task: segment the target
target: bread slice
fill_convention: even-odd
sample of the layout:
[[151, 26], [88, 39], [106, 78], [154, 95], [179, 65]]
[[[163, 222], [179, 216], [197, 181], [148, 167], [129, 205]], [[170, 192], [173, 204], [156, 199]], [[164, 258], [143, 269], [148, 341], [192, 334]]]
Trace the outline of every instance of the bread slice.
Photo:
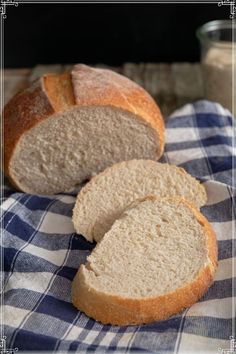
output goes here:
[[6, 106], [4, 110], [4, 152], [5, 172], [19, 189], [27, 193], [50, 194], [70, 191], [78, 184], [117, 162], [134, 158], [158, 159], [162, 154], [164, 146], [164, 125], [162, 116], [157, 105], [147, 92], [129, 79], [109, 70], [91, 68], [84, 65], [75, 65], [72, 72], [59, 75], [46, 75], [33, 83], [30, 87], [16, 95]]
[[87, 259], [86, 265], [81, 265], [75, 277], [72, 287], [72, 301], [75, 306], [90, 317], [105, 324], [122, 325], [142, 324], [165, 319], [194, 304], [206, 291], [212, 283], [217, 264], [217, 247], [215, 235], [211, 226], [206, 219], [197, 209], [181, 199], [159, 199], [154, 196], [149, 196], [128, 208], [113, 225]]
[[173, 165], [158, 163], [154, 161], [141, 159], [139, 160], [132, 160], [114, 165], [93, 178], [81, 191], [78, 195], [73, 212], [73, 221], [76, 232], [83, 235], [89, 241], [100, 241], [103, 235], [108, 231], [115, 220], [131, 202], [138, 198], [144, 197], [149, 194], [153, 194], [162, 197], [184, 197], [199, 207], [205, 204], [207, 198], [204, 187], [196, 180], [188, 174], [184, 170]]

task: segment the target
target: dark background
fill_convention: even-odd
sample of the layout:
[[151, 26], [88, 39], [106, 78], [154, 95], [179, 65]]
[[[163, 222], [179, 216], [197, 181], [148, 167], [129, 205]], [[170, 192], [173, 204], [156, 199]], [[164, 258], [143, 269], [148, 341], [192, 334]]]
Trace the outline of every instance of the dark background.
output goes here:
[[5, 32], [4, 55], [6, 68], [21, 67], [31, 67], [37, 64], [74, 63], [82, 62], [89, 64], [102, 63], [112, 65], [119, 65], [125, 62], [179, 62], [183, 61], [194, 62], [199, 60], [199, 47], [195, 33], [197, 28], [206, 22], [216, 19], [229, 19], [229, 6], [218, 7], [216, 2], [212, 4], [101, 4], [44, 4], [37, 4], [33, 5], [19, 4], [18, 7], [12, 6], [7, 6], [7, 17], [5, 21]]

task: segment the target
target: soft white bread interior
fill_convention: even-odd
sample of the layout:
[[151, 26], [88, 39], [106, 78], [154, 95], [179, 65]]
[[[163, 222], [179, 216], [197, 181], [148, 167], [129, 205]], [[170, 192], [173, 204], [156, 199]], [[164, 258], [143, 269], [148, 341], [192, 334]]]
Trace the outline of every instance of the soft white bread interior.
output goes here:
[[122, 162], [114, 165], [93, 178], [81, 191], [78, 195], [73, 212], [73, 221], [76, 232], [83, 235], [89, 241], [100, 241], [104, 234], [108, 231], [115, 220], [131, 202], [138, 198], [146, 197], [146, 195], [153, 194], [162, 197], [183, 197], [199, 207], [205, 204], [207, 198], [205, 189], [198, 181], [188, 174], [184, 170], [173, 165], [159, 163], [154, 161], [141, 159]]
[[19, 189], [27, 193], [48, 194], [71, 191], [78, 184], [88, 179], [105, 168], [117, 162], [134, 158], [148, 158], [156, 160], [161, 156], [164, 146], [164, 124], [159, 108], [146, 91], [130, 80], [116, 73], [109, 70], [91, 68], [84, 65], [75, 65], [71, 73], [60, 75], [47, 75], [33, 83], [29, 88], [18, 94], [6, 105], [4, 112], [4, 150], [5, 172]]
[[123, 213], [115, 222], [89, 256], [85, 265], [81, 265], [72, 285], [72, 301], [75, 306], [92, 318], [105, 324], [122, 325], [140, 324], [165, 319], [196, 302], [205, 292], [212, 283], [217, 264], [217, 247], [215, 235], [211, 226], [202, 214], [184, 200], [172, 199], [160, 200], [153, 195], [136, 202]]

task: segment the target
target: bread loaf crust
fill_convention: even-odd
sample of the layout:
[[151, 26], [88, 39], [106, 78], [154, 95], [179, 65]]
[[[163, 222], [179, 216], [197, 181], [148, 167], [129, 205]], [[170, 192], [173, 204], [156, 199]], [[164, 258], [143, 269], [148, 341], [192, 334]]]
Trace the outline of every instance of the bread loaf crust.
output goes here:
[[157, 105], [151, 96], [141, 87], [131, 80], [110, 70], [93, 68], [82, 64], [74, 65], [72, 72], [72, 79], [74, 90], [76, 104], [80, 106], [86, 105], [97, 106], [101, 105], [117, 107], [134, 114], [153, 127], [157, 133], [159, 138], [159, 148], [157, 152], [157, 159], [162, 155], [164, 147], [164, 122], [160, 111]]
[[164, 320], [171, 316], [181, 311], [197, 302], [207, 290], [213, 282], [213, 276], [211, 267], [208, 266], [201, 271], [196, 279], [191, 283], [172, 293], [155, 298], [145, 299], [127, 299], [97, 292], [96, 290], [87, 288], [83, 278], [83, 267], [80, 268], [79, 272], [74, 281], [72, 287], [72, 301], [74, 305], [88, 316], [104, 324], [109, 324], [122, 326], [144, 324]]
[[[24, 134], [41, 122], [49, 118], [52, 119], [56, 113], [72, 109], [76, 106], [114, 106], [137, 115], [137, 117], [153, 128], [159, 139], [159, 147], [157, 153], [157, 159], [162, 155], [164, 147], [164, 122], [158, 107], [146, 91], [128, 79], [109, 70], [97, 69], [93, 69], [83, 65], [76, 65], [71, 73], [65, 73], [61, 75], [46, 75], [32, 83], [32, 85], [23, 91], [15, 95], [4, 108], [4, 166], [5, 174], [9, 176], [13, 182], [17, 185], [10, 167], [10, 162], [17, 144]], [[99, 86], [99, 90], [103, 92], [102, 96], [98, 94], [96, 96], [96, 90], [90, 89]], [[101, 77], [104, 79], [99, 81], [97, 77]], [[83, 81], [79, 81], [81, 76]]]
[[53, 108], [49, 101], [43, 85], [43, 79], [41, 78], [32, 83], [32, 85], [23, 91], [15, 95], [4, 108], [3, 117], [4, 115], [4, 169], [6, 174], [10, 176], [9, 166], [10, 160], [17, 143], [23, 134], [34, 126], [39, 122], [45, 119], [54, 113]]
[[[133, 299], [102, 293], [93, 288], [87, 286], [85, 282], [84, 272], [85, 266], [81, 266], [72, 284], [72, 301], [75, 306], [84, 312], [89, 316], [104, 324], [121, 325], [131, 325], [147, 323], [166, 319], [170, 316], [179, 312], [192, 305], [200, 299], [213, 282], [214, 276], [217, 266], [217, 243], [215, 234], [211, 226], [205, 217], [192, 205], [183, 199], [179, 199], [179, 203], [183, 203], [189, 207], [198, 221], [204, 228], [206, 236], [206, 245], [208, 253], [209, 263], [203, 268], [199, 272], [195, 279], [191, 282], [171, 293], [156, 297]], [[154, 196], [149, 196], [141, 200], [152, 199]]]

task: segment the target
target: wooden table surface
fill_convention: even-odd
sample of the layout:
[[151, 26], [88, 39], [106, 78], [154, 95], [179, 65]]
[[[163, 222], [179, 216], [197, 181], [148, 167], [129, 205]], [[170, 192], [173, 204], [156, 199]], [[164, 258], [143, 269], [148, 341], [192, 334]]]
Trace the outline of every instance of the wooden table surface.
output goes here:
[[[176, 109], [187, 103], [203, 98], [203, 86], [200, 65], [197, 63], [193, 64], [187, 63], [178, 63], [168, 64], [162, 63], [158, 64], [154, 63], [137, 64], [127, 63], [120, 67], [112, 67], [112, 69], [124, 75], [137, 82], [149, 92], [158, 103], [165, 118], [169, 115]], [[71, 68], [73, 65], [62, 65], [57, 64], [53, 65], [37, 65], [36, 67], [29, 69], [4, 69], [4, 102], [7, 103], [12, 96], [18, 91], [27, 86], [29, 82], [46, 73], [60, 73]], [[107, 66], [101, 64], [96, 67], [103, 67], [107, 68]]]

